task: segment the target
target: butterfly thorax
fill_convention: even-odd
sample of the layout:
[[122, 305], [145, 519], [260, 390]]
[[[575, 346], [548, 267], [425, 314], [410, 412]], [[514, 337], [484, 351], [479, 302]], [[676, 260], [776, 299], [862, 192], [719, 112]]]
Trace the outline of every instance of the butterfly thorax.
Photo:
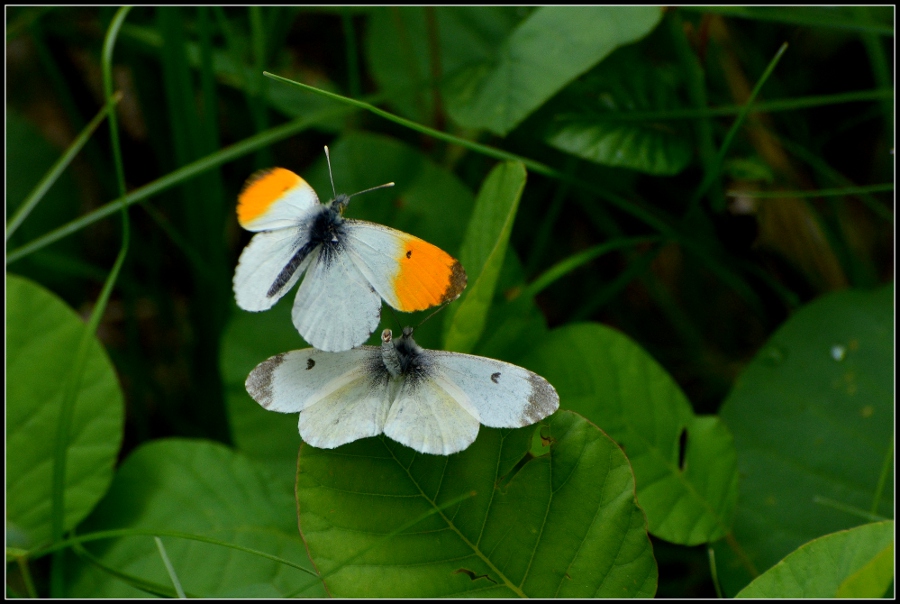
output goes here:
[[386, 329], [382, 334], [382, 361], [385, 368], [392, 378], [416, 379], [426, 376], [429, 366], [428, 357], [424, 350], [416, 344], [412, 337], [412, 332], [406, 328], [402, 336], [394, 341], [391, 331]]

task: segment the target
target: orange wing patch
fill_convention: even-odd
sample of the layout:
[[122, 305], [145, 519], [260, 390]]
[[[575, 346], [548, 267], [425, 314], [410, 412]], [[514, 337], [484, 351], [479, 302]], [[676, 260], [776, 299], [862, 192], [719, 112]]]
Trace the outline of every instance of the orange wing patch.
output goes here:
[[394, 289], [400, 304], [399, 310], [406, 312], [421, 310], [451, 301], [457, 298], [466, 286], [467, 278], [464, 269], [458, 261], [438, 247], [409, 235], [400, 251], [399, 264], [400, 268], [394, 280]]
[[275, 168], [256, 172], [247, 180], [238, 198], [237, 214], [239, 223], [243, 226], [248, 224], [265, 213], [269, 208], [289, 190], [304, 182], [301, 177], [289, 170], [282, 168]]

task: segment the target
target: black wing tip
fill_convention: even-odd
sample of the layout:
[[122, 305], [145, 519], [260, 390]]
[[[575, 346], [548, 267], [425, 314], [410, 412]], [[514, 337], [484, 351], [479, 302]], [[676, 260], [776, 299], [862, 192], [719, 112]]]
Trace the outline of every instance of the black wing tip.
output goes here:
[[448, 284], [441, 298], [440, 303], [443, 304], [453, 301], [459, 297], [467, 285], [467, 275], [463, 267], [459, 261], [454, 258], [454, 263], [450, 268], [451, 272]]

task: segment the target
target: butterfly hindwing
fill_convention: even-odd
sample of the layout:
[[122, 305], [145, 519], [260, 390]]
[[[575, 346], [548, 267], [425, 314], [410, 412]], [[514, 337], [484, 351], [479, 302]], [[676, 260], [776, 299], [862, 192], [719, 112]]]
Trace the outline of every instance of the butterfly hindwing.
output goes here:
[[384, 427], [385, 435], [420, 452], [441, 455], [448, 455], [465, 449], [476, 439], [479, 429], [479, 420], [470, 413], [466, 409], [435, 381], [427, 377], [404, 381], [391, 406]]
[[276, 355], [256, 367], [246, 381], [247, 392], [265, 409], [286, 413], [301, 411], [298, 426], [302, 439], [315, 447], [331, 448], [365, 437], [379, 435], [382, 431], [390, 404], [387, 379], [378, 379], [379, 373], [372, 368], [380, 361], [380, 349], [372, 347], [362, 347], [340, 353], [331, 353], [311, 348]]
[[377, 327], [380, 320], [381, 298], [346, 254], [335, 253], [320, 247], [310, 266], [297, 294], [292, 312], [293, 323], [303, 338], [314, 347], [326, 351], [343, 351], [362, 344]]
[[480, 422], [486, 426], [514, 428], [530, 425], [546, 417], [559, 408], [559, 398], [554, 388], [543, 378], [528, 370], [510, 363], [473, 355], [440, 351], [429, 351], [431, 360], [431, 375], [436, 382], [453, 394], [459, 403], [474, 410]]

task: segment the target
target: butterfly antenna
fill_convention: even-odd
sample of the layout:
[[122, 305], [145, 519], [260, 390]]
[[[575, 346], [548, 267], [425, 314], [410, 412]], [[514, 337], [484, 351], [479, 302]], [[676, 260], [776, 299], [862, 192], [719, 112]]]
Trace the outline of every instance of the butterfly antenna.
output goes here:
[[394, 182], [390, 182], [381, 185], [364, 190], [347, 196], [349, 198], [368, 192], [383, 188], [392, 187], [396, 184]]
[[398, 331], [402, 332], [403, 326], [397, 315], [392, 307], [388, 306], [396, 322], [398, 327]]
[[326, 144], [324, 148], [326, 156], [329, 172], [331, 182], [333, 191], [334, 198], [338, 197], [337, 196], [333, 178], [332, 167], [331, 167], [329, 150]]
[[439, 312], [443, 310], [451, 301], [446, 302], [429, 315], [416, 326], [416, 330], [423, 324]]

